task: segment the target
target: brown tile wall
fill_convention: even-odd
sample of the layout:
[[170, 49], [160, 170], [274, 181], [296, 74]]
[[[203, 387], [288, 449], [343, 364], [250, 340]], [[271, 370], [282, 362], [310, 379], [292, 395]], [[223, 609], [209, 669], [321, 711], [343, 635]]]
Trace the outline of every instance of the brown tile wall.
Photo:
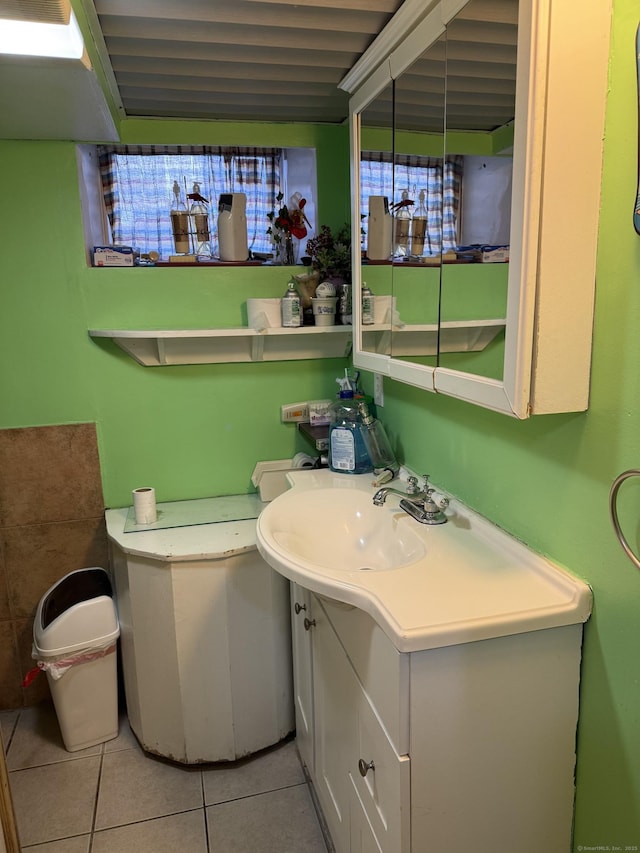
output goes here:
[[23, 677], [35, 664], [31, 656], [33, 621], [38, 602], [50, 586], [70, 571], [93, 566], [108, 568], [108, 553], [96, 432], [94, 423], [0, 430], [0, 710], [38, 703], [48, 694], [46, 676], [40, 675], [28, 689], [21, 686]]

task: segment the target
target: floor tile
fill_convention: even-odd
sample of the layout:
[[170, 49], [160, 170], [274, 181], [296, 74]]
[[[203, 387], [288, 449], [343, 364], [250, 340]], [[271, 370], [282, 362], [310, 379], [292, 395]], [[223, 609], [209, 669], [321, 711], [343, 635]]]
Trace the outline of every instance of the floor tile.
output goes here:
[[97, 755], [102, 751], [100, 745], [71, 753], [65, 749], [54, 707], [49, 701], [22, 710], [14, 735], [8, 757], [8, 769], [12, 770], [40, 766], [56, 762], [72, 760], [92, 755]]
[[26, 847], [22, 847], [23, 853], [54, 853], [89, 853], [90, 835], [80, 836]]
[[308, 789], [306, 784], [212, 806], [206, 808], [209, 839], [209, 853], [303, 853], [328, 853]]
[[80, 835], [91, 831], [101, 758], [96, 756], [10, 772], [10, 782], [20, 839], [23, 846]]
[[203, 770], [205, 805], [210, 805], [290, 786], [304, 782], [304, 776], [294, 742], [290, 741], [272, 750], [231, 765], [220, 765], [211, 769]]
[[96, 829], [104, 829], [199, 808], [203, 805], [201, 772], [199, 768], [193, 769], [170, 764], [151, 758], [137, 748], [104, 754], [96, 821]]
[[20, 712], [19, 710], [7, 710], [5, 711], [0, 711], [0, 731], [6, 751], [8, 751], [14, 732], [16, 722]]
[[93, 842], [92, 853], [131, 853], [131, 851], [143, 851], [143, 853], [175, 853], [180, 850], [186, 853], [207, 853], [204, 815], [202, 809], [198, 810], [128, 825], [95, 833]]
[[119, 714], [119, 733], [117, 737], [104, 743], [104, 753], [120, 751], [126, 749], [140, 749], [139, 744], [135, 736], [130, 727], [126, 714]]

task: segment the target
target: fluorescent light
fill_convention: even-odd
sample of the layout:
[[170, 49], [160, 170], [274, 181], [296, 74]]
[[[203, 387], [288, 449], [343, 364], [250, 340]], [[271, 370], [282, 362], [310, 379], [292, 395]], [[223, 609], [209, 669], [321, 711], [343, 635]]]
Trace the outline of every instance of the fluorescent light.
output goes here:
[[82, 57], [84, 50], [83, 38], [72, 10], [68, 25], [52, 24], [0, 19], [0, 53], [6, 54], [77, 59]]

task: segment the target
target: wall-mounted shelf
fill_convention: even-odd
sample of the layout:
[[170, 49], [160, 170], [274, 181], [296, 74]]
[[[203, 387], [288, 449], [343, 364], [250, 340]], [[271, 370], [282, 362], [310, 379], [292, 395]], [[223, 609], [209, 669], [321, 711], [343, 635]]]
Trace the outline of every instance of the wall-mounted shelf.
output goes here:
[[439, 345], [438, 343], [438, 324], [423, 324], [392, 326], [382, 325], [362, 326], [362, 350], [387, 354], [393, 351], [394, 356], [436, 355], [439, 349], [442, 353], [482, 351], [505, 327], [505, 319], [486, 319], [488, 320], [444, 321], [440, 324]]
[[[159, 366], [214, 363], [275, 361], [345, 357], [350, 354], [352, 345], [352, 326], [337, 325], [326, 327], [273, 328], [257, 331], [251, 328], [203, 329], [120, 330], [90, 329], [88, 334], [94, 338], [110, 338], [133, 359], [143, 366]], [[394, 353], [405, 355], [432, 355], [436, 353], [438, 334], [437, 325], [408, 325], [391, 328], [387, 323], [362, 328], [365, 346], [370, 351], [389, 352], [392, 334]], [[505, 320], [443, 322], [440, 333], [440, 349], [444, 352], [465, 352], [482, 350], [504, 328]]]
[[150, 330], [115, 330], [91, 329], [88, 334], [94, 338], [111, 338], [116, 344], [141, 365], [152, 366], [242, 362], [297, 360], [323, 358], [344, 357], [350, 355], [352, 343], [352, 330], [350, 326], [319, 327], [309, 327], [295, 328], [270, 328], [259, 332], [247, 327], [222, 329]]

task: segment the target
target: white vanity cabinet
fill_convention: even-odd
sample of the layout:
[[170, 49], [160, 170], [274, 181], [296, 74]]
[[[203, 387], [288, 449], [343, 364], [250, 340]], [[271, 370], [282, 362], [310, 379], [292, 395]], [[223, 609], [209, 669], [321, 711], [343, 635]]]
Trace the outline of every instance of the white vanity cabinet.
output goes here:
[[315, 595], [292, 582], [292, 603], [306, 604], [307, 609], [293, 614], [296, 719], [300, 751], [312, 780], [337, 853], [426, 853], [430, 851], [489, 853], [566, 853], [570, 850], [574, 791], [575, 746], [582, 625], [576, 624], [401, 654], [374, 620], [359, 608]]

